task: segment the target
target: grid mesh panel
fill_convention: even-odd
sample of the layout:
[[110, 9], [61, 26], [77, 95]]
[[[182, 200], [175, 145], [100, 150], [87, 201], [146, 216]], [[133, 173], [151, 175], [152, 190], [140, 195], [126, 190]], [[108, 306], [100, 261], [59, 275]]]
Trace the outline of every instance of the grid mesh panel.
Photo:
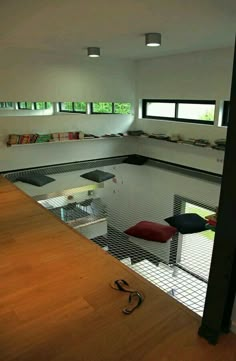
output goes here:
[[[104, 182], [103, 186], [90, 191], [80, 192], [71, 190], [70, 196], [60, 196], [38, 201], [44, 206], [65, 222], [87, 237], [155, 285], [201, 316], [203, 312], [214, 239], [214, 232], [209, 230], [192, 234], [183, 235], [179, 233], [165, 243], [154, 242], [128, 236], [124, 231], [138, 222], [145, 220], [167, 225], [165, 218], [175, 215], [186, 213], [197, 213], [203, 218], [207, 215], [213, 213], [218, 204], [220, 188], [219, 179], [212, 177], [208, 179], [197, 177], [197, 173], [183, 172], [176, 167], [164, 167], [157, 162], [151, 161], [142, 166], [138, 166], [121, 163], [124, 158], [119, 158], [96, 162], [83, 162], [82, 168], [80, 164], [39, 169], [32, 172], [40, 174], [55, 174], [55, 170], [60, 173], [78, 169], [91, 169], [97, 168], [115, 174], [115, 178]], [[65, 184], [64, 189], [68, 189]]]

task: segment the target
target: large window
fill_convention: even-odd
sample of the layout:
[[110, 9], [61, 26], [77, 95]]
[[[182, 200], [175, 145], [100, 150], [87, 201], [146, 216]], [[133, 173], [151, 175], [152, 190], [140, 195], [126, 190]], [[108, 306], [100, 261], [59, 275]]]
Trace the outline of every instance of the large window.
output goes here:
[[211, 101], [181, 100], [152, 100], [144, 99], [142, 104], [143, 106], [143, 118], [150, 118], [183, 122], [205, 124], [214, 125], [215, 107], [215, 101]]
[[122, 115], [130, 114], [131, 112], [131, 103], [114, 102], [94, 102], [93, 101], [91, 110], [92, 114], [124, 114]]
[[86, 113], [87, 109], [87, 103], [85, 102], [60, 102], [59, 104], [59, 108], [60, 112], [73, 113]]

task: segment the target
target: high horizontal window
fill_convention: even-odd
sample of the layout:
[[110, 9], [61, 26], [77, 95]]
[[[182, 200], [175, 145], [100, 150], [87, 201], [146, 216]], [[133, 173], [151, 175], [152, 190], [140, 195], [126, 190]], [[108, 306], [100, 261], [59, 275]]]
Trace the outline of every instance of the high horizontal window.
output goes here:
[[96, 102], [92, 103], [92, 113], [95, 114], [112, 114], [113, 112], [113, 103], [111, 102]]
[[31, 102], [18, 102], [18, 109], [25, 110], [33, 110], [33, 103]]
[[91, 110], [92, 114], [123, 114], [123, 115], [132, 113], [131, 112], [131, 103], [114, 102], [93, 102], [91, 105]]
[[37, 110], [44, 110], [48, 109], [52, 107], [52, 103], [50, 102], [35, 102], [34, 105], [34, 109]]
[[12, 102], [0, 102], [0, 109], [4, 109], [6, 110], [10, 109], [14, 109], [14, 103]]
[[[125, 102], [53, 102], [35, 102], [19, 101], [17, 102], [0, 102], [0, 116], [34, 116], [32, 115], [42, 116], [47, 115], [45, 116], [61, 113], [66, 113], [99, 114], [126, 115], [131, 114], [131, 103]], [[54, 108], [53, 104], [57, 105]]]
[[195, 123], [204, 124], [214, 124], [215, 108], [215, 101], [206, 101], [198, 100], [200, 101], [192, 100], [152, 100], [144, 99], [142, 103], [143, 113], [143, 118], [150, 118], [183, 122]]
[[87, 109], [87, 103], [85, 102], [60, 102], [59, 104], [59, 108], [60, 112], [75, 113], [86, 113]]
[[114, 105], [114, 113], [117, 114], [130, 114], [131, 112], [131, 103], [113, 103]]
[[44, 110], [48, 109], [52, 107], [52, 103], [50, 102], [18, 102], [18, 109], [23, 110]]

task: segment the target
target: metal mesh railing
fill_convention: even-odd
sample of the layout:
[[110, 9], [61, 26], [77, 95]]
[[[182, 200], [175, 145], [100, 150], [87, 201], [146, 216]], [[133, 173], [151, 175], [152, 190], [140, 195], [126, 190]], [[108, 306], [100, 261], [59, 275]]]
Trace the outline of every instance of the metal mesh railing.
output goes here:
[[[184, 235], [179, 232], [171, 239], [164, 243], [148, 241], [137, 237], [128, 236], [124, 231], [128, 228], [143, 220], [167, 225], [165, 218], [180, 214], [191, 213], [198, 214], [203, 220], [208, 214], [213, 213], [218, 204], [220, 188], [220, 178], [189, 171], [182, 172], [178, 167], [166, 166], [152, 160], [141, 166], [121, 163], [124, 157], [97, 162], [90, 161], [83, 163], [83, 169], [92, 169], [97, 168], [115, 174], [115, 178], [104, 182], [103, 186], [87, 191], [71, 190], [70, 195], [58, 196], [40, 200], [42, 205], [79, 232], [83, 234], [139, 274], [192, 310], [200, 315], [203, 313], [214, 240], [214, 231], [208, 230]], [[48, 168], [46, 174], [54, 174], [55, 170], [59, 172], [70, 172], [70, 169], [81, 169], [79, 164]], [[63, 189], [67, 189], [66, 183]], [[40, 169], [36, 170], [41, 174]], [[43, 172], [47, 170], [43, 167]]]

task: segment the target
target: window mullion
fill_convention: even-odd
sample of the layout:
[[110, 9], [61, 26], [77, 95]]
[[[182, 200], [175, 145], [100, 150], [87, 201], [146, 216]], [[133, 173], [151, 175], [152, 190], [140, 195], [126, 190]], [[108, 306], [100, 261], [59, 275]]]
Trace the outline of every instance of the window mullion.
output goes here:
[[178, 119], [179, 103], [177, 101], [175, 104], [175, 119]]

